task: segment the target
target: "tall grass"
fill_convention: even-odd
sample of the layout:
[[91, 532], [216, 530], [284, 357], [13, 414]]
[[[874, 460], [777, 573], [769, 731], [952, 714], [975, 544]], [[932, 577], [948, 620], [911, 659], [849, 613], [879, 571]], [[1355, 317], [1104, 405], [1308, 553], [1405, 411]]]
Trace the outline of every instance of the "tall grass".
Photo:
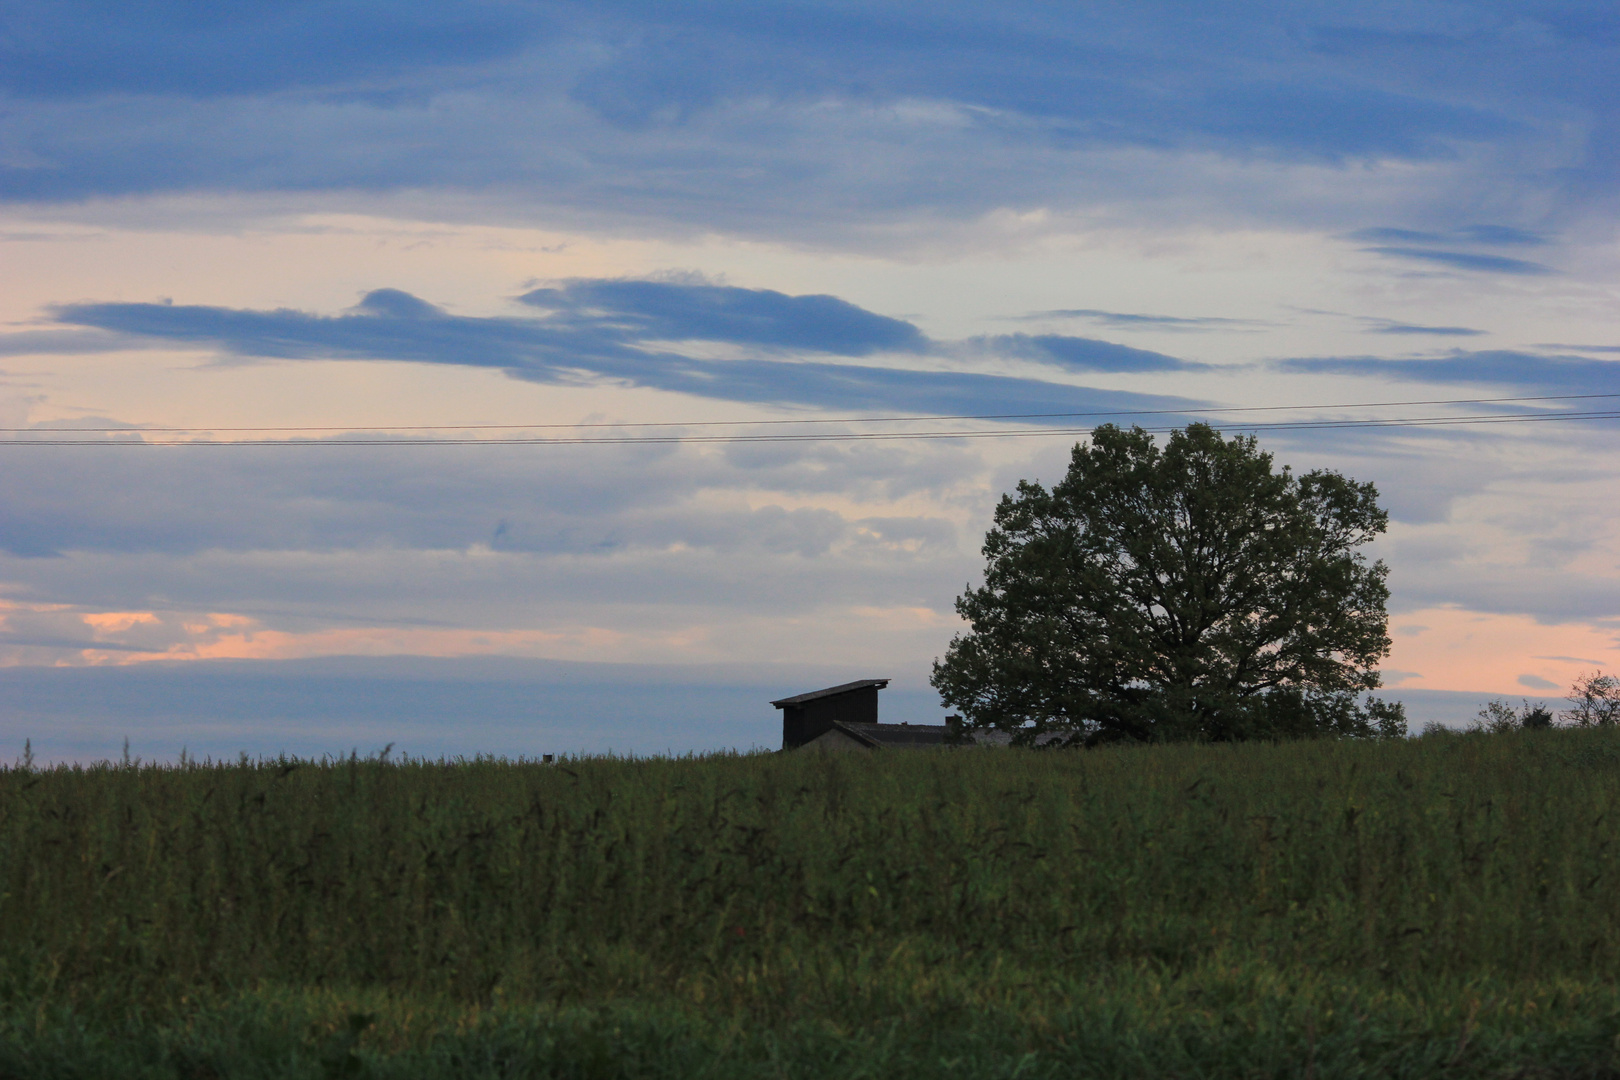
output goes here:
[[1411, 1027], [1479, 1024], [1482, 1008], [1500, 1033], [1573, 1023], [1599, 1046], [1618, 1006], [1612, 983], [1620, 964], [1620, 733], [1603, 730], [1436, 737], [1400, 742], [1125, 748], [1084, 752], [946, 751], [827, 757], [801, 754], [535, 764], [358, 760], [0, 770], [0, 1005], [14, 1018], [75, 1017], [74, 1023], [171, 1022], [201, 1001], [230, 1002], [245, 994], [334, 992], [489, 1017], [524, 1009], [654, 1009], [758, 1031], [869, 1031], [921, 1017], [953, 1017], [945, 1040], [1002, 1016], [1035, 1033], [1108, 1002], [1143, 1025], [1176, 1002], [1176, 1024], [1281, 1009], [1277, 1038], [1303, 1055], [1304, 1024], [1328, 1039], [1352, 1018], [1394, 1008]]

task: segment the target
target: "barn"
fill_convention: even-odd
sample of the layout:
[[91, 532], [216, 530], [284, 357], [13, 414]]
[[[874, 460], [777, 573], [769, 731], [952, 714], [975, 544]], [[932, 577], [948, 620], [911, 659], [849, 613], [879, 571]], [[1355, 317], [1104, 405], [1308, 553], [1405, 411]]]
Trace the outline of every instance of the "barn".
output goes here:
[[885, 724], [878, 721], [878, 691], [889, 685], [889, 679], [863, 679], [770, 702], [783, 713], [783, 750], [809, 748], [821, 751], [920, 748], [947, 744], [951, 729], [948, 725]]

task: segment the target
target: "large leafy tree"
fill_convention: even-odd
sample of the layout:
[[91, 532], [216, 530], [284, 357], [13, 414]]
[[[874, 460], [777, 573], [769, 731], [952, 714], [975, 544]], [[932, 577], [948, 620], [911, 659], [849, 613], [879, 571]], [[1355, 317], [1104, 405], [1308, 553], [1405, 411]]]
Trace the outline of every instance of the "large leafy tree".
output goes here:
[[1402, 707], [1360, 697], [1380, 684], [1375, 664], [1388, 654], [1386, 567], [1356, 550], [1387, 528], [1375, 488], [1329, 471], [1276, 470], [1253, 436], [1227, 439], [1205, 424], [1174, 431], [1162, 447], [1144, 430], [1103, 426], [1074, 450], [1067, 476], [1050, 490], [1026, 481], [1001, 501], [985, 543], [986, 582], [960, 596], [955, 607], [971, 626], [934, 665], [932, 683], [967, 727], [1009, 730], [1017, 741], [1227, 740], [1331, 734], [1364, 736], [1405, 732]]

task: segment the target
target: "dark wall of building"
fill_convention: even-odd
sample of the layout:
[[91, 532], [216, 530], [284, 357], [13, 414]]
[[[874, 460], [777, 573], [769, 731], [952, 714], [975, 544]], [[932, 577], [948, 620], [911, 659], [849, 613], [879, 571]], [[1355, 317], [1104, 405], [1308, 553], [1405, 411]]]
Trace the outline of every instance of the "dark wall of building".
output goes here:
[[831, 728], [834, 722], [859, 723], [878, 723], [878, 687], [871, 686], [783, 708], [783, 749], [790, 749], [811, 741]]

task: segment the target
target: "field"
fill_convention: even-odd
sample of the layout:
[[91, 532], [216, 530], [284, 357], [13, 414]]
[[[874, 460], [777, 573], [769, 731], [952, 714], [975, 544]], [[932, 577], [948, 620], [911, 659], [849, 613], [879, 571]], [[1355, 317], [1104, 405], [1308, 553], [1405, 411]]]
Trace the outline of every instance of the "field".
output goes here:
[[1552, 730], [1365, 743], [1169, 746], [1066, 752], [956, 750], [855, 756], [757, 755], [674, 760], [261, 762], [0, 770], [0, 1077], [711, 1077], [1620, 1076], [1620, 732]]

